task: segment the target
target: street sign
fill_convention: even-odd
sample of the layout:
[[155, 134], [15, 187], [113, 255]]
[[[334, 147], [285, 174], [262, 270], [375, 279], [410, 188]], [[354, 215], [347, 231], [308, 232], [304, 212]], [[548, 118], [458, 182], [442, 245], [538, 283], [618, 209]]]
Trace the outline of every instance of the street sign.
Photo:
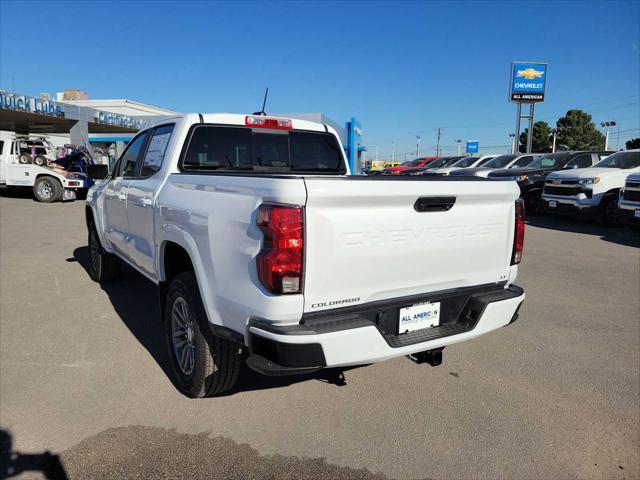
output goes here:
[[478, 153], [479, 151], [479, 141], [467, 141], [466, 144], [466, 153]]
[[544, 63], [526, 62], [512, 62], [509, 100], [513, 102], [524, 103], [544, 102], [548, 64]]

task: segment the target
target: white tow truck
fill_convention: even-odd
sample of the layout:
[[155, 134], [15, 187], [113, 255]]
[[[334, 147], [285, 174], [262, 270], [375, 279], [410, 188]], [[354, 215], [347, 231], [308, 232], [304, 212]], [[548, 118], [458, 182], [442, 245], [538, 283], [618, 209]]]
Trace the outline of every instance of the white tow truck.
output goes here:
[[591, 167], [552, 172], [546, 178], [542, 195], [547, 212], [556, 214], [590, 218], [594, 218], [603, 225], [611, 225], [617, 223], [619, 214], [618, 207], [619, 193], [629, 174], [640, 172], [640, 150], [628, 150], [614, 153], [606, 157]]
[[[56, 168], [49, 167], [49, 160], [46, 156], [45, 145], [36, 145], [25, 137], [10, 132], [0, 131], [0, 188], [31, 188], [36, 199], [41, 202], [49, 203], [64, 200], [72, 200], [76, 198], [78, 191], [89, 187], [89, 178], [85, 175], [80, 175]], [[36, 155], [31, 155], [28, 151], [32, 148], [36, 150]], [[27, 148], [24, 144], [32, 146]]]
[[406, 355], [419, 363], [440, 364], [443, 347], [479, 336], [513, 322], [526, 294], [514, 283], [524, 244], [523, 208], [515, 182], [492, 182], [479, 178], [387, 176], [349, 176], [348, 166], [336, 132], [330, 126], [302, 120], [254, 115], [220, 114], [189, 114], [172, 118], [138, 133], [117, 162], [113, 174], [89, 189], [86, 207], [91, 278], [100, 283], [117, 278], [123, 260], [159, 287], [163, 328], [175, 386], [187, 397], [218, 395], [234, 386], [243, 357], [250, 368], [265, 375], [299, 374], [324, 368], [366, 364]]

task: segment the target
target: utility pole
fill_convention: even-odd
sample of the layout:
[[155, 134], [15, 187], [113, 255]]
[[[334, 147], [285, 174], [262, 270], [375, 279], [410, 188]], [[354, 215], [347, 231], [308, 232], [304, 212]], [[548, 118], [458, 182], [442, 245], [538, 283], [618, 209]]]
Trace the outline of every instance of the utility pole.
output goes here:
[[392, 144], [392, 162], [395, 162], [395, 141], [393, 141]]
[[534, 122], [534, 117], [535, 103], [530, 103], [529, 116], [528, 118], [529, 122], [529, 126], [527, 138], [527, 146], [526, 153], [532, 153], [533, 128]]
[[551, 130], [551, 131], [553, 135], [552, 144], [552, 153], [555, 153], [556, 149], [556, 139], [558, 131], [557, 128], [555, 128]]
[[437, 137], [436, 156], [439, 157], [440, 155], [440, 141], [442, 130], [441, 126], [440, 128], [439, 126], [437, 129]]
[[416, 157], [420, 156], [419, 155], [420, 146], [421, 142], [421, 138], [420, 136], [416, 136], [417, 141], [416, 152]]
[[614, 121], [604, 121], [606, 122], [601, 122], [601, 127], [606, 129], [606, 133], [605, 138], [605, 145], [604, 150], [608, 150], [609, 136], [610, 128], [616, 126], [618, 122]]
[[378, 144], [375, 145], [376, 151], [376, 163], [379, 159], [379, 149]]
[[457, 139], [456, 141], [457, 145], [457, 156], [460, 156], [461, 154], [461, 144], [462, 140], [461, 139]]

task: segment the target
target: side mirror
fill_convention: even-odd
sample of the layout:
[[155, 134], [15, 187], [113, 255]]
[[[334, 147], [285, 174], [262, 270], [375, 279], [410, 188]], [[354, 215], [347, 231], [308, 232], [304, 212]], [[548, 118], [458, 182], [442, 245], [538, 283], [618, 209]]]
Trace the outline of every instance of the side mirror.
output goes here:
[[107, 165], [99, 165], [95, 164], [93, 165], [87, 165], [87, 172], [89, 177], [95, 180], [101, 180], [105, 179], [109, 177], [109, 171]]

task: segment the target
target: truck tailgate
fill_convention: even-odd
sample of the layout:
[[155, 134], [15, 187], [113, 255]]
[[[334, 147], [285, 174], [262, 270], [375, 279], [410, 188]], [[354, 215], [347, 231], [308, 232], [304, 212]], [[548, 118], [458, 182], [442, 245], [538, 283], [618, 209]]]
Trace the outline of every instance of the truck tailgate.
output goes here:
[[307, 191], [305, 247], [304, 312], [310, 312], [405, 296], [506, 281], [509, 277], [515, 218], [515, 201], [520, 194], [516, 182], [495, 182], [446, 179], [430, 180], [418, 179], [350, 177], [343, 178], [305, 177]]

